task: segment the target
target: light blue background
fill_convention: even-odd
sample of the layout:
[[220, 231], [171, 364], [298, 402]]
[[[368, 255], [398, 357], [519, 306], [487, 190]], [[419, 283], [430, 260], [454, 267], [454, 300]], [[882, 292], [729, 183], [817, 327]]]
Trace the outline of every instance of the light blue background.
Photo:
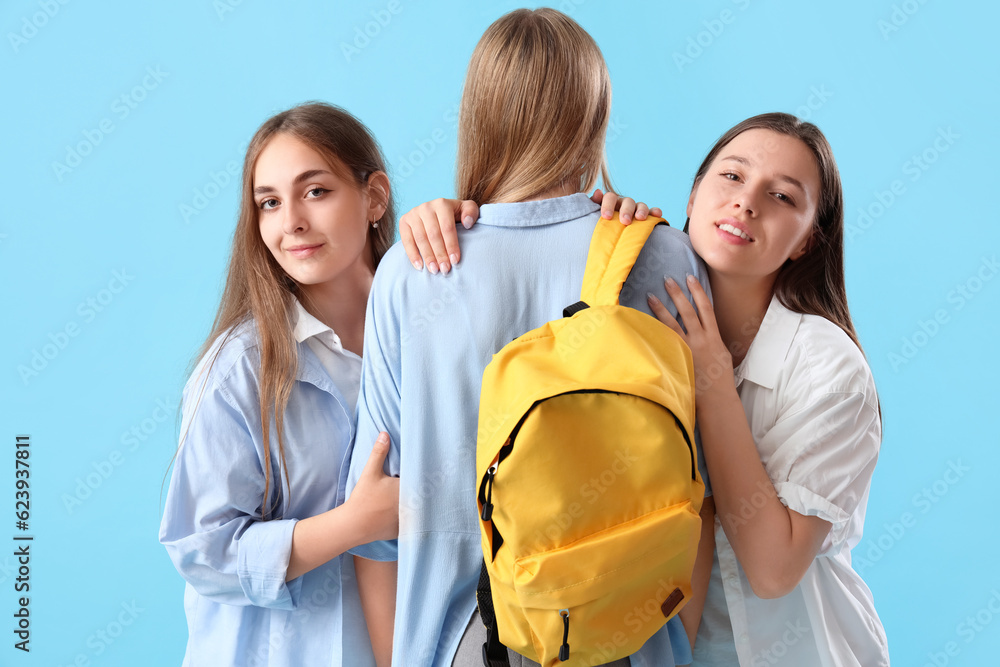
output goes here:
[[[0, 257], [3, 291], [0, 439], [0, 617], [0, 664], [61, 665], [177, 665], [184, 651], [183, 584], [157, 541], [161, 485], [176, 444], [175, 408], [188, 363], [208, 331], [216, 307], [236, 211], [236, 178], [221, 176], [265, 117], [299, 102], [318, 98], [343, 105], [367, 123], [386, 149], [402, 212], [424, 200], [453, 193], [456, 110], [468, 57], [486, 25], [517, 5], [501, 1], [417, 3], [411, 0], [284, 4], [230, 0], [166, 3], [11, 0], [0, 11], [0, 81], [4, 93], [0, 139]], [[739, 1], [607, 3], [567, 0], [560, 5], [596, 37], [610, 65], [615, 93], [608, 152], [617, 188], [663, 207], [669, 219], [681, 224], [691, 176], [717, 135], [740, 119], [770, 109], [798, 113], [821, 125], [834, 146], [845, 184], [848, 223], [847, 276], [852, 313], [880, 389], [886, 434], [871, 491], [865, 538], [854, 553], [886, 627], [895, 665], [994, 665], [1000, 645], [1000, 593], [995, 506], [999, 457], [996, 342], [1000, 285], [988, 263], [998, 255], [996, 196], [998, 5], [987, 2], [856, 0], [838, 3]], [[14, 438], [29, 433], [32, 441], [32, 653], [13, 650]], [[66, 174], [53, 166], [104, 122], [114, 128]], [[36, 352], [51, 356], [36, 375], [21, 376]], [[181, 206], [203, 206], [186, 220]], [[978, 631], [963, 623], [980, 613]], [[126, 117], [121, 95], [134, 96]], [[913, 155], [934, 161], [916, 168]]]

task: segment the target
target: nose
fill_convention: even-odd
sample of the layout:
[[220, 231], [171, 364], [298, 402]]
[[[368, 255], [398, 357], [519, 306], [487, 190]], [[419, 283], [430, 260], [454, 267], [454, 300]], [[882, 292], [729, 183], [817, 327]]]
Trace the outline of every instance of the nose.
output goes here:
[[300, 204], [296, 202], [288, 202], [284, 208], [284, 216], [282, 222], [282, 228], [284, 233], [289, 234], [296, 234], [306, 232], [309, 227], [306, 215]]
[[755, 217], [758, 210], [758, 203], [761, 193], [754, 187], [748, 185], [740, 189], [733, 203], [734, 209], [744, 209], [749, 217]]

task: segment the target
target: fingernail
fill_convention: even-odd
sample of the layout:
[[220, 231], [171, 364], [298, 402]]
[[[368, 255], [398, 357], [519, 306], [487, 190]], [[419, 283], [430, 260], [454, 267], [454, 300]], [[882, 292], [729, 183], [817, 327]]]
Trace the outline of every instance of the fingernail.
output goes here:
[[387, 434], [385, 433], [380, 433], [377, 438], [377, 442], [382, 443], [384, 444], [388, 442], [389, 439]]
[[412, 264], [417, 271], [422, 270], [423, 266], [421, 261], [417, 260], [412, 260]]
[[649, 292], [647, 292], [647, 301], [651, 302], [654, 301], [655, 298], [653, 294]]
[[462, 224], [466, 229], [470, 229], [474, 223], [474, 218], [471, 216], [465, 216], [462, 220]]
[[603, 212], [602, 214], [604, 218], [609, 220], [613, 218], [613, 212]]
[[623, 223], [626, 224], [630, 223], [632, 220], [631, 216], [627, 215], [622, 215], [621, 218]]
[[438, 264], [437, 266], [436, 262], [430, 261], [432, 262], [428, 262], [427, 267], [430, 273], [433, 274], [437, 274], [439, 269], [438, 268]]
[[453, 265], [458, 263], [459, 261], [459, 257], [457, 254], [453, 253], [454, 254], [449, 255], [449, 257]]
[[443, 274], [446, 274], [450, 272], [450, 264], [447, 262], [442, 262], [440, 266], [440, 269]]
[[676, 286], [676, 282], [673, 278], [669, 276], [665, 276], [664, 278], [665, 284], [669, 287], [674, 287]]
[[692, 274], [688, 274], [686, 279], [689, 284], [693, 284], [695, 282], [695, 278]]

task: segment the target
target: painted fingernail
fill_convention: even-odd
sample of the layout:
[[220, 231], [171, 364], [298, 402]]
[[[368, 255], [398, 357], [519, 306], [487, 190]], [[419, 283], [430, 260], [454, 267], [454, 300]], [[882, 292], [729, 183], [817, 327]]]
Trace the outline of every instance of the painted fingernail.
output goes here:
[[446, 274], [450, 272], [450, 264], [447, 262], [442, 262], [440, 266], [440, 269], [443, 274]]
[[451, 259], [452, 264], [457, 264], [459, 261], [459, 256], [454, 253], [449, 255], [450, 261]]
[[676, 286], [676, 282], [673, 278], [669, 276], [665, 276], [664, 278], [665, 284], [669, 287], [674, 287]]
[[378, 437], [377, 438], [377, 442], [385, 444], [386, 443], [388, 443], [389, 439], [388, 435], [385, 433], [380, 433]]
[[439, 269], [438, 268], [438, 264], [437, 266], [436, 262], [430, 261], [432, 262], [428, 262], [427, 267], [430, 273], [433, 274], [437, 274]]
[[687, 277], [687, 281], [689, 284], [693, 284], [696, 280], [694, 276], [688, 273]]
[[419, 260], [414, 260], [413, 259], [412, 264], [417, 271], [422, 270], [423, 266], [422, 262]]
[[648, 292], [647, 293], [647, 301], [649, 302], [653, 302], [655, 299], [654, 295], [652, 293]]
[[471, 216], [465, 216], [462, 220], [462, 224], [466, 229], [470, 229], [474, 223], [474, 218]]

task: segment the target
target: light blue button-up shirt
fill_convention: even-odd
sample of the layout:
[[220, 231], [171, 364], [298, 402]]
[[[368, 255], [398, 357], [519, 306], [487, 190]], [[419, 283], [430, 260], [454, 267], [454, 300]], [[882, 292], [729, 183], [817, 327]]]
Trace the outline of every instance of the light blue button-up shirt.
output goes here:
[[[220, 350], [217, 342], [193, 374], [184, 391], [181, 432], [185, 436], [176, 456], [159, 537], [186, 583], [184, 601], [190, 635], [183, 664], [187, 667], [258, 666], [281, 667], [374, 666], [350, 556], [341, 556], [289, 582], [285, 582], [293, 529], [299, 519], [316, 515], [336, 506], [341, 468], [353, 434], [353, 410], [307, 342], [330, 328], [321, 326], [297, 327], [299, 366], [284, 418], [284, 445], [290, 486], [278, 468], [276, 431], [271, 420], [270, 459], [263, 456], [258, 390], [259, 358], [254, 326], [242, 324]], [[274, 520], [261, 521], [265, 466], [270, 468]], [[344, 363], [361, 363], [355, 355], [346, 354]], [[206, 361], [218, 356], [206, 373]]]
[[[512, 339], [562, 315], [563, 308], [578, 301], [591, 238], [600, 210], [584, 193], [540, 201], [483, 205], [475, 228], [460, 233], [463, 261], [446, 276], [414, 271], [398, 243], [384, 256], [375, 277], [368, 305], [357, 435], [346, 488], [353, 489], [380, 429], [392, 438], [387, 471], [401, 477], [399, 541], [375, 542], [351, 551], [372, 560], [399, 560], [393, 664], [405, 667], [449, 666], [476, 605], [476, 586], [483, 560], [476, 506], [475, 451], [481, 376], [492, 355]], [[682, 287], [689, 272], [708, 285], [705, 269], [682, 232], [661, 225], [654, 230], [622, 291], [621, 303], [648, 312], [647, 291], [671, 305], [662, 282], [670, 274]], [[690, 662], [690, 650], [679, 619], [674, 619], [631, 658], [633, 666], [665, 667]]]

